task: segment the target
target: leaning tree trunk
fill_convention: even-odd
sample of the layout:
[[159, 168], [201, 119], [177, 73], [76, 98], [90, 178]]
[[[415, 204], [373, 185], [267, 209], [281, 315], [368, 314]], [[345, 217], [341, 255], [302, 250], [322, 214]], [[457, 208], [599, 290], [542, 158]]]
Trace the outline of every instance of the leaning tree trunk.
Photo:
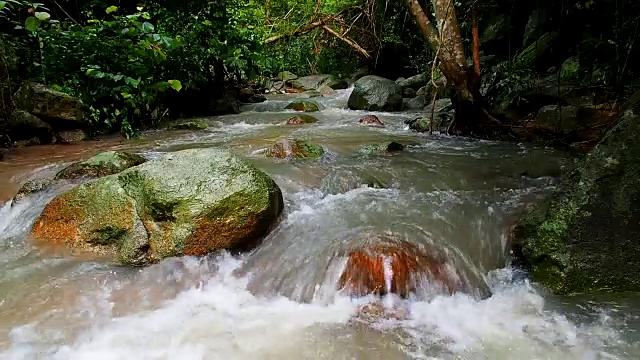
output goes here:
[[[467, 70], [464, 48], [454, 6], [454, 0], [431, 0], [437, 28], [434, 27], [418, 0], [404, 0], [407, 7], [419, 28], [423, 36], [437, 55], [440, 70], [446, 78], [453, 91], [451, 99], [456, 111], [454, 118], [447, 131], [452, 134], [485, 137], [494, 137], [500, 129], [500, 123], [489, 114], [479, 89], [479, 39], [474, 35], [474, 67]], [[478, 31], [474, 29], [474, 34]]]

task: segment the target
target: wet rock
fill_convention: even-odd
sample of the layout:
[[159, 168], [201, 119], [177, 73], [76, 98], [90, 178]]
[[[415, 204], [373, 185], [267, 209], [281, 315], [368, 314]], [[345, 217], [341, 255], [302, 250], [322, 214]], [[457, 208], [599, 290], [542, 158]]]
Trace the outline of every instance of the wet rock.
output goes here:
[[323, 85], [319, 87], [317, 91], [323, 95], [332, 95], [336, 93], [336, 91], [330, 87], [326, 85]]
[[317, 123], [318, 119], [312, 116], [304, 114], [300, 114], [302, 115], [297, 115], [292, 117], [287, 120], [286, 124], [289, 125], [299, 125]]
[[289, 81], [292, 86], [297, 89], [306, 90], [304, 91], [313, 90], [317, 90], [321, 85], [326, 85], [334, 89], [338, 89], [340, 87], [334, 87], [331, 85], [339, 85], [339, 84], [332, 75], [324, 74], [319, 75], [313, 75], [302, 77], [297, 78]]
[[376, 76], [369, 75], [361, 78], [354, 84], [354, 88], [348, 100], [348, 105], [350, 109], [355, 110], [384, 111], [396, 111], [401, 110], [403, 101], [401, 88], [396, 83], [391, 80]]
[[40, 144], [50, 144], [53, 140], [53, 130], [50, 125], [34, 115], [24, 110], [15, 110], [10, 114], [7, 126], [8, 127], [7, 132], [13, 141], [27, 140], [36, 137]]
[[323, 94], [316, 90], [307, 90], [309, 91], [305, 91], [296, 96], [298, 98], [309, 98], [322, 97], [323, 95]]
[[99, 177], [106, 176], [118, 173], [126, 169], [145, 163], [147, 160], [142, 156], [125, 152], [109, 151], [97, 155], [87, 160], [74, 163], [57, 173], [54, 180], [67, 179], [74, 179], [82, 177]]
[[394, 141], [386, 142], [377, 144], [371, 145], [366, 146], [361, 149], [360, 152], [366, 154], [373, 154], [377, 153], [386, 152], [390, 153], [403, 151], [407, 145], [415, 145], [416, 143], [411, 142], [408, 144], [404, 144], [400, 142]]
[[409, 319], [409, 313], [407, 310], [400, 307], [389, 307], [385, 306], [379, 302], [373, 302], [362, 306], [358, 310], [356, 317], [357, 319], [362, 321], [369, 322], [374, 322], [379, 321], [382, 319], [405, 320]]
[[283, 203], [281, 191], [272, 179], [249, 163], [225, 150], [210, 148], [206, 149], [190, 149], [168, 154], [117, 174], [101, 178], [79, 186], [57, 197], [49, 203], [34, 224], [32, 235], [48, 243], [63, 243], [75, 249], [113, 255], [121, 264], [146, 265], [168, 257], [184, 255], [202, 255], [224, 249], [243, 250], [251, 247], [268, 232], [282, 211]]
[[512, 240], [515, 256], [529, 270], [533, 278], [557, 294], [578, 293], [596, 291], [619, 292], [640, 290], [640, 213], [640, 101], [630, 105], [623, 113], [616, 124], [586, 157], [578, 169], [566, 176], [559, 193], [529, 208], [512, 229]]
[[253, 88], [249, 87], [243, 87], [245, 88], [241, 88], [238, 92], [238, 100], [245, 103], [249, 102], [248, 100], [255, 95], [255, 92]]
[[319, 107], [317, 103], [308, 101], [294, 101], [285, 107], [285, 109], [295, 110], [296, 111], [311, 112], [315, 112], [319, 111]]
[[367, 115], [359, 119], [358, 123], [362, 125], [373, 126], [384, 127], [384, 123], [377, 116], [373, 115]]
[[412, 98], [407, 98], [403, 99], [403, 108], [406, 109], [412, 110], [423, 109], [425, 105], [427, 100], [425, 95], [418, 95]]
[[455, 113], [451, 99], [441, 99], [435, 101], [434, 107], [429, 104], [424, 110], [426, 114], [424, 116], [405, 121], [405, 125], [406, 123], [412, 131], [421, 132], [428, 132], [431, 128], [431, 113], [433, 108], [434, 113], [434, 120], [433, 129], [438, 130], [444, 126], [447, 126], [453, 117]]
[[198, 120], [192, 120], [190, 121], [185, 121], [174, 124], [173, 124], [168, 128], [171, 130], [204, 130], [208, 128], [209, 124], [204, 121]]
[[339, 288], [351, 296], [384, 295], [392, 293], [405, 298], [420, 288], [428, 288], [442, 294], [452, 294], [465, 289], [465, 281], [463, 277], [443, 255], [428, 250], [406, 241], [392, 241], [385, 243], [369, 245], [348, 252], [346, 266], [339, 280]]
[[[431, 75], [426, 73], [422, 73], [417, 75], [410, 77], [406, 79], [400, 78], [395, 82], [405, 91], [409, 89], [416, 91], [422, 87], [427, 85], [431, 79]], [[407, 97], [412, 97], [408, 96], [404, 95]]]
[[40, 192], [49, 189], [53, 184], [55, 180], [48, 178], [40, 178], [27, 181], [20, 187], [13, 199], [12, 204], [14, 205], [18, 203], [27, 196], [31, 194]]
[[279, 140], [266, 151], [265, 155], [269, 157], [285, 159], [315, 159], [321, 157], [324, 153], [324, 149], [319, 145], [306, 141], [298, 139], [288, 139], [284, 138]]
[[414, 98], [416, 95], [416, 90], [409, 88], [405, 88], [403, 91], [403, 96], [406, 98]]
[[[277, 80], [284, 82], [287, 82], [291, 80], [297, 79], [298, 77], [297, 75], [291, 72], [287, 71], [283, 71], [279, 73], [278, 73], [276, 77]], [[284, 83], [283, 82], [283, 85], [284, 87]]]

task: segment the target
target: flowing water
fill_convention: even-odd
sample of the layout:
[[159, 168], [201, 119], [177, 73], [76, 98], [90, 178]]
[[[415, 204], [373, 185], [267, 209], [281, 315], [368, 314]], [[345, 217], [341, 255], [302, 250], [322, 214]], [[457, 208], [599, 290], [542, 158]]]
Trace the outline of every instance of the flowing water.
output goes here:
[[[71, 161], [109, 149], [128, 149], [152, 158], [164, 152], [194, 147], [222, 146], [244, 157], [272, 176], [282, 189], [286, 204], [282, 221], [254, 252], [237, 256], [227, 254], [169, 259], [144, 269], [121, 268], [101, 258], [69, 256], [64, 250], [36, 245], [27, 235], [34, 221], [47, 202], [73, 184], [67, 184], [27, 198], [14, 205], [9, 201], [0, 207], [0, 359], [566, 359], [639, 359], [640, 301], [633, 295], [610, 298], [550, 296], [509, 265], [508, 227], [524, 206], [552, 192], [564, 164], [572, 161], [568, 155], [546, 148], [409, 133], [403, 121], [417, 114], [401, 113], [376, 113], [388, 126], [381, 128], [358, 126], [357, 119], [366, 113], [346, 110], [347, 90], [322, 100], [318, 123], [301, 126], [283, 125], [291, 113], [283, 109], [293, 96], [277, 96], [262, 104], [247, 105], [241, 114], [204, 119], [212, 126], [203, 132], [149, 132], [142, 140], [126, 141], [111, 139], [68, 146], [24, 148], [0, 164], [0, 200], [9, 198], [25, 179], [50, 175]], [[478, 291], [445, 296], [427, 286], [405, 300], [388, 296], [382, 299], [347, 297], [337, 289], [346, 249], [377, 241], [390, 236], [441, 249]], [[328, 151], [319, 161], [281, 161], [264, 158], [260, 151], [279, 138], [289, 135], [318, 142]], [[401, 140], [413, 143], [401, 153], [365, 154], [361, 147], [390, 140]], [[381, 300], [384, 309], [402, 313], [400, 317], [358, 313], [363, 305]], [[384, 263], [387, 288], [394, 271], [389, 260]]]

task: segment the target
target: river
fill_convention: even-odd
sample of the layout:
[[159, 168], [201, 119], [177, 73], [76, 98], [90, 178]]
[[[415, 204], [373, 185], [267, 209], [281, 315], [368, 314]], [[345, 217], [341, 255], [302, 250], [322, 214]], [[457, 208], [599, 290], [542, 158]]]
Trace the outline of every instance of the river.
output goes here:
[[[322, 107], [317, 123], [303, 126], [283, 125], [291, 113], [283, 109], [295, 95], [272, 96], [268, 102], [243, 106], [242, 114], [205, 118], [212, 127], [200, 132], [149, 131], [139, 141], [110, 138], [71, 145], [23, 148], [12, 153], [0, 165], [0, 204], [0, 241], [0, 359], [511, 359], [640, 359], [640, 299], [637, 295], [560, 297], [546, 293], [509, 265], [508, 228], [523, 207], [553, 191], [564, 165], [573, 161], [568, 154], [538, 146], [481, 141], [408, 132], [403, 122], [415, 113], [376, 113], [387, 125], [383, 128], [360, 126], [356, 121], [367, 113], [345, 109], [350, 89], [318, 100]], [[246, 158], [273, 177], [283, 191], [286, 205], [283, 220], [254, 252], [238, 256], [225, 254], [196, 258], [174, 258], [143, 269], [121, 267], [99, 258], [70, 256], [62, 249], [40, 246], [26, 235], [48, 201], [67, 188], [57, 188], [27, 198], [13, 207], [9, 200], [23, 180], [50, 175], [70, 162], [109, 149], [125, 149], [152, 158], [166, 151], [209, 146], [225, 147]], [[382, 301], [406, 314], [401, 318], [357, 315], [361, 306], [377, 299], [347, 297], [336, 290], [341, 264], [335, 255], [346, 246], [377, 239], [387, 234], [441, 248], [475, 279], [477, 288], [488, 287], [492, 295], [484, 298], [476, 293], [445, 296], [424, 289], [405, 300], [389, 296]], [[280, 161], [265, 158], [260, 151], [281, 137], [291, 135], [320, 143], [328, 152], [318, 161]], [[415, 143], [401, 153], [367, 154], [359, 151], [363, 146], [396, 139]]]

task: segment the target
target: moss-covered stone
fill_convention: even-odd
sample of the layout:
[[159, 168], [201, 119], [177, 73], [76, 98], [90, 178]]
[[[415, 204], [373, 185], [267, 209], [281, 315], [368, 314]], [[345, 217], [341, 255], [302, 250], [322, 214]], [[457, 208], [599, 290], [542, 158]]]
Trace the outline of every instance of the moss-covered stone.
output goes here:
[[537, 40], [532, 43], [522, 50], [515, 58], [515, 65], [522, 68], [534, 67], [539, 64], [544, 64], [552, 52], [553, 46], [558, 38], [558, 33], [553, 32], [549, 32], [544, 34]]
[[287, 159], [315, 159], [324, 155], [324, 149], [319, 145], [304, 140], [296, 139], [285, 139], [287, 138], [279, 140], [266, 151], [265, 155], [269, 157]]
[[190, 149], [164, 155], [160, 158], [107, 177], [101, 178], [80, 186], [56, 198], [48, 204], [34, 226], [33, 235], [49, 242], [64, 242], [75, 248], [113, 254], [122, 264], [143, 265], [156, 262], [166, 257], [184, 255], [201, 255], [225, 249], [246, 249], [255, 244], [275, 222], [283, 208], [282, 192], [272, 179], [252, 165], [226, 151], [217, 149]]
[[30, 180], [21, 185], [17, 193], [14, 197], [12, 203], [14, 205], [21, 201], [25, 197], [31, 194], [37, 193], [49, 189], [54, 182], [51, 178], [41, 178], [39, 179]]
[[318, 119], [312, 116], [306, 114], [302, 114], [300, 115], [296, 115], [292, 117], [289, 118], [286, 123], [288, 125], [299, 125], [317, 123]]
[[383, 142], [378, 144], [368, 145], [360, 149], [359, 153], [370, 155], [370, 154], [387, 153], [400, 152], [404, 150], [407, 145], [415, 145], [415, 143], [408, 141], [389, 141], [387, 142]]
[[305, 112], [315, 112], [319, 111], [319, 107], [316, 103], [308, 101], [295, 101], [286, 106], [286, 109]]
[[120, 172], [131, 167], [139, 165], [147, 161], [145, 158], [139, 155], [125, 152], [113, 151], [109, 151], [97, 155], [87, 160], [75, 163], [62, 170], [55, 175], [55, 180], [66, 179], [73, 179], [83, 177], [98, 177], [110, 175]]
[[562, 294], [597, 290], [620, 291], [640, 291], [640, 198], [640, 102], [628, 109], [618, 123], [588, 155], [581, 167], [566, 180], [561, 192], [528, 210], [513, 228], [513, 238], [516, 257], [530, 270], [534, 278], [556, 293]]
[[193, 120], [191, 121], [186, 121], [177, 123], [170, 126], [169, 127], [170, 130], [204, 130], [208, 128], [210, 126], [205, 121], [197, 120]]

